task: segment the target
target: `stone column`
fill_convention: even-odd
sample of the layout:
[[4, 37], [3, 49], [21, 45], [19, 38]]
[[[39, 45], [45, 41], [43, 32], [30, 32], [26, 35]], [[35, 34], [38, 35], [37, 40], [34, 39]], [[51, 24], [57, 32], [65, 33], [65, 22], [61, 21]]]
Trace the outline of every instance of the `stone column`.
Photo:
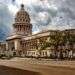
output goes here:
[[21, 56], [20, 51], [20, 43], [19, 39], [15, 39], [14, 41], [15, 51], [16, 49], [16, 54], [17, 56]]
[[37, 46], [36, 53], [36, 57], [39, 57], [40, 55], [40, 47], [39, 46], [40, 42], [38, 38], [37, 40]]
[[5, 55], [8, 56], [10, 55], [10, 48], [9, 47], [11, 46], [7, 40], [6, 43], [6, 48]]
[[8, 42], [6, 42], [6, 50], [8, 50], [9, 49], [8, 44]]
[[15, 41], [14, 39], [15, 50], [19, 50], [20, 48], [20, 43], [18, 39], [16, 39]]

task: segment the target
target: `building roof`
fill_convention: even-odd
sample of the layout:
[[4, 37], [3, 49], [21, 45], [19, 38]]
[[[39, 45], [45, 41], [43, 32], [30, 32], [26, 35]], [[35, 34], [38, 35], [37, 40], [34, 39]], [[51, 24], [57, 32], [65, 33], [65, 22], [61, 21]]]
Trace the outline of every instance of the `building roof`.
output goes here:
[[24, 36], [20, 35], [10, 35], [12, 36], [7, 37], [6, 41], [16, 39], [20, 39]]
[[56, 34], [54, 33], [59, 31], [57, 30], [49, 30], [47, 31], [39, 32], [39, 33], [29, 36], [27, 36], [23, 37], [23, 40], [26, 40], [38, 38], [51, 35], [52, 34]]

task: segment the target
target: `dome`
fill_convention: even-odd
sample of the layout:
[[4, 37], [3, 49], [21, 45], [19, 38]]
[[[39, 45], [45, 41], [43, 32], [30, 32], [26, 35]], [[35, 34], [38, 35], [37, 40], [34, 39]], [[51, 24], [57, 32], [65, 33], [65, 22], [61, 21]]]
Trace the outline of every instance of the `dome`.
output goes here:
[[24, 6], [25, 5], [21, 4], [21, 9], [17, 12], [15, 20], [17, 22], [21, 22], [30, 23], [30, 19], [29, 14], [24, 10]]

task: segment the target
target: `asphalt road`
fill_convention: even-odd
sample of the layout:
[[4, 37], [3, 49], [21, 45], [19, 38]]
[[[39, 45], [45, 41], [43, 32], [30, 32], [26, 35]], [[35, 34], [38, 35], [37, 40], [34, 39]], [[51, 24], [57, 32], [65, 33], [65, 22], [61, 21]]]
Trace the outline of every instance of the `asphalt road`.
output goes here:
[[0, 66], [0, 75], [41, 75], [37, 72], [36, 72], [25, 70], [15, 68], [3, 66]]
[[[35, 65], [29, 66], [27, 64], [27, 68], [21, 69], [9, 67], [4, 66], [0, 66], [0, 75], [75, 75], [75, 69], [74, 68], [72, 69], [73, 68], [60, 67], [44, 66], [42, 65], [37, 65], [33, 66]], [[27, 69], [27, 70], [26, 71], [26, 69]], [[29, 69], [29, 70], [28, 71], [28, 69]]]

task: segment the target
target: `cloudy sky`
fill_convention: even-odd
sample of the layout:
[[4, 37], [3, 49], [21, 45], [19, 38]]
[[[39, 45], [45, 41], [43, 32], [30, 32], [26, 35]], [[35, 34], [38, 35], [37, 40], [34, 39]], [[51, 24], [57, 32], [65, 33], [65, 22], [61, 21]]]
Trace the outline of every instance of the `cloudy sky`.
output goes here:
[[16, 13], [19, 9], [20, 8], [20, 4], [23, 3], [25, 6], [25, 10], [29, 13], [31, 20], [31, 22], [33, 26], [33, 31], [34, 33], [38, 32], [42, 30], [46, 30], [49, 29], [47, 30], [52, 29], [50, 30], [58, 29], [60, 30], [73, 28], [74, 30], [75, 26], [75, 0], [0, 0], [0, 40], [1, 40], [5, 39], [8, 34], [8, 32], [9, 34], [11, 30], [12, 32], [12, 23], [14, 22], [14, 18]]

